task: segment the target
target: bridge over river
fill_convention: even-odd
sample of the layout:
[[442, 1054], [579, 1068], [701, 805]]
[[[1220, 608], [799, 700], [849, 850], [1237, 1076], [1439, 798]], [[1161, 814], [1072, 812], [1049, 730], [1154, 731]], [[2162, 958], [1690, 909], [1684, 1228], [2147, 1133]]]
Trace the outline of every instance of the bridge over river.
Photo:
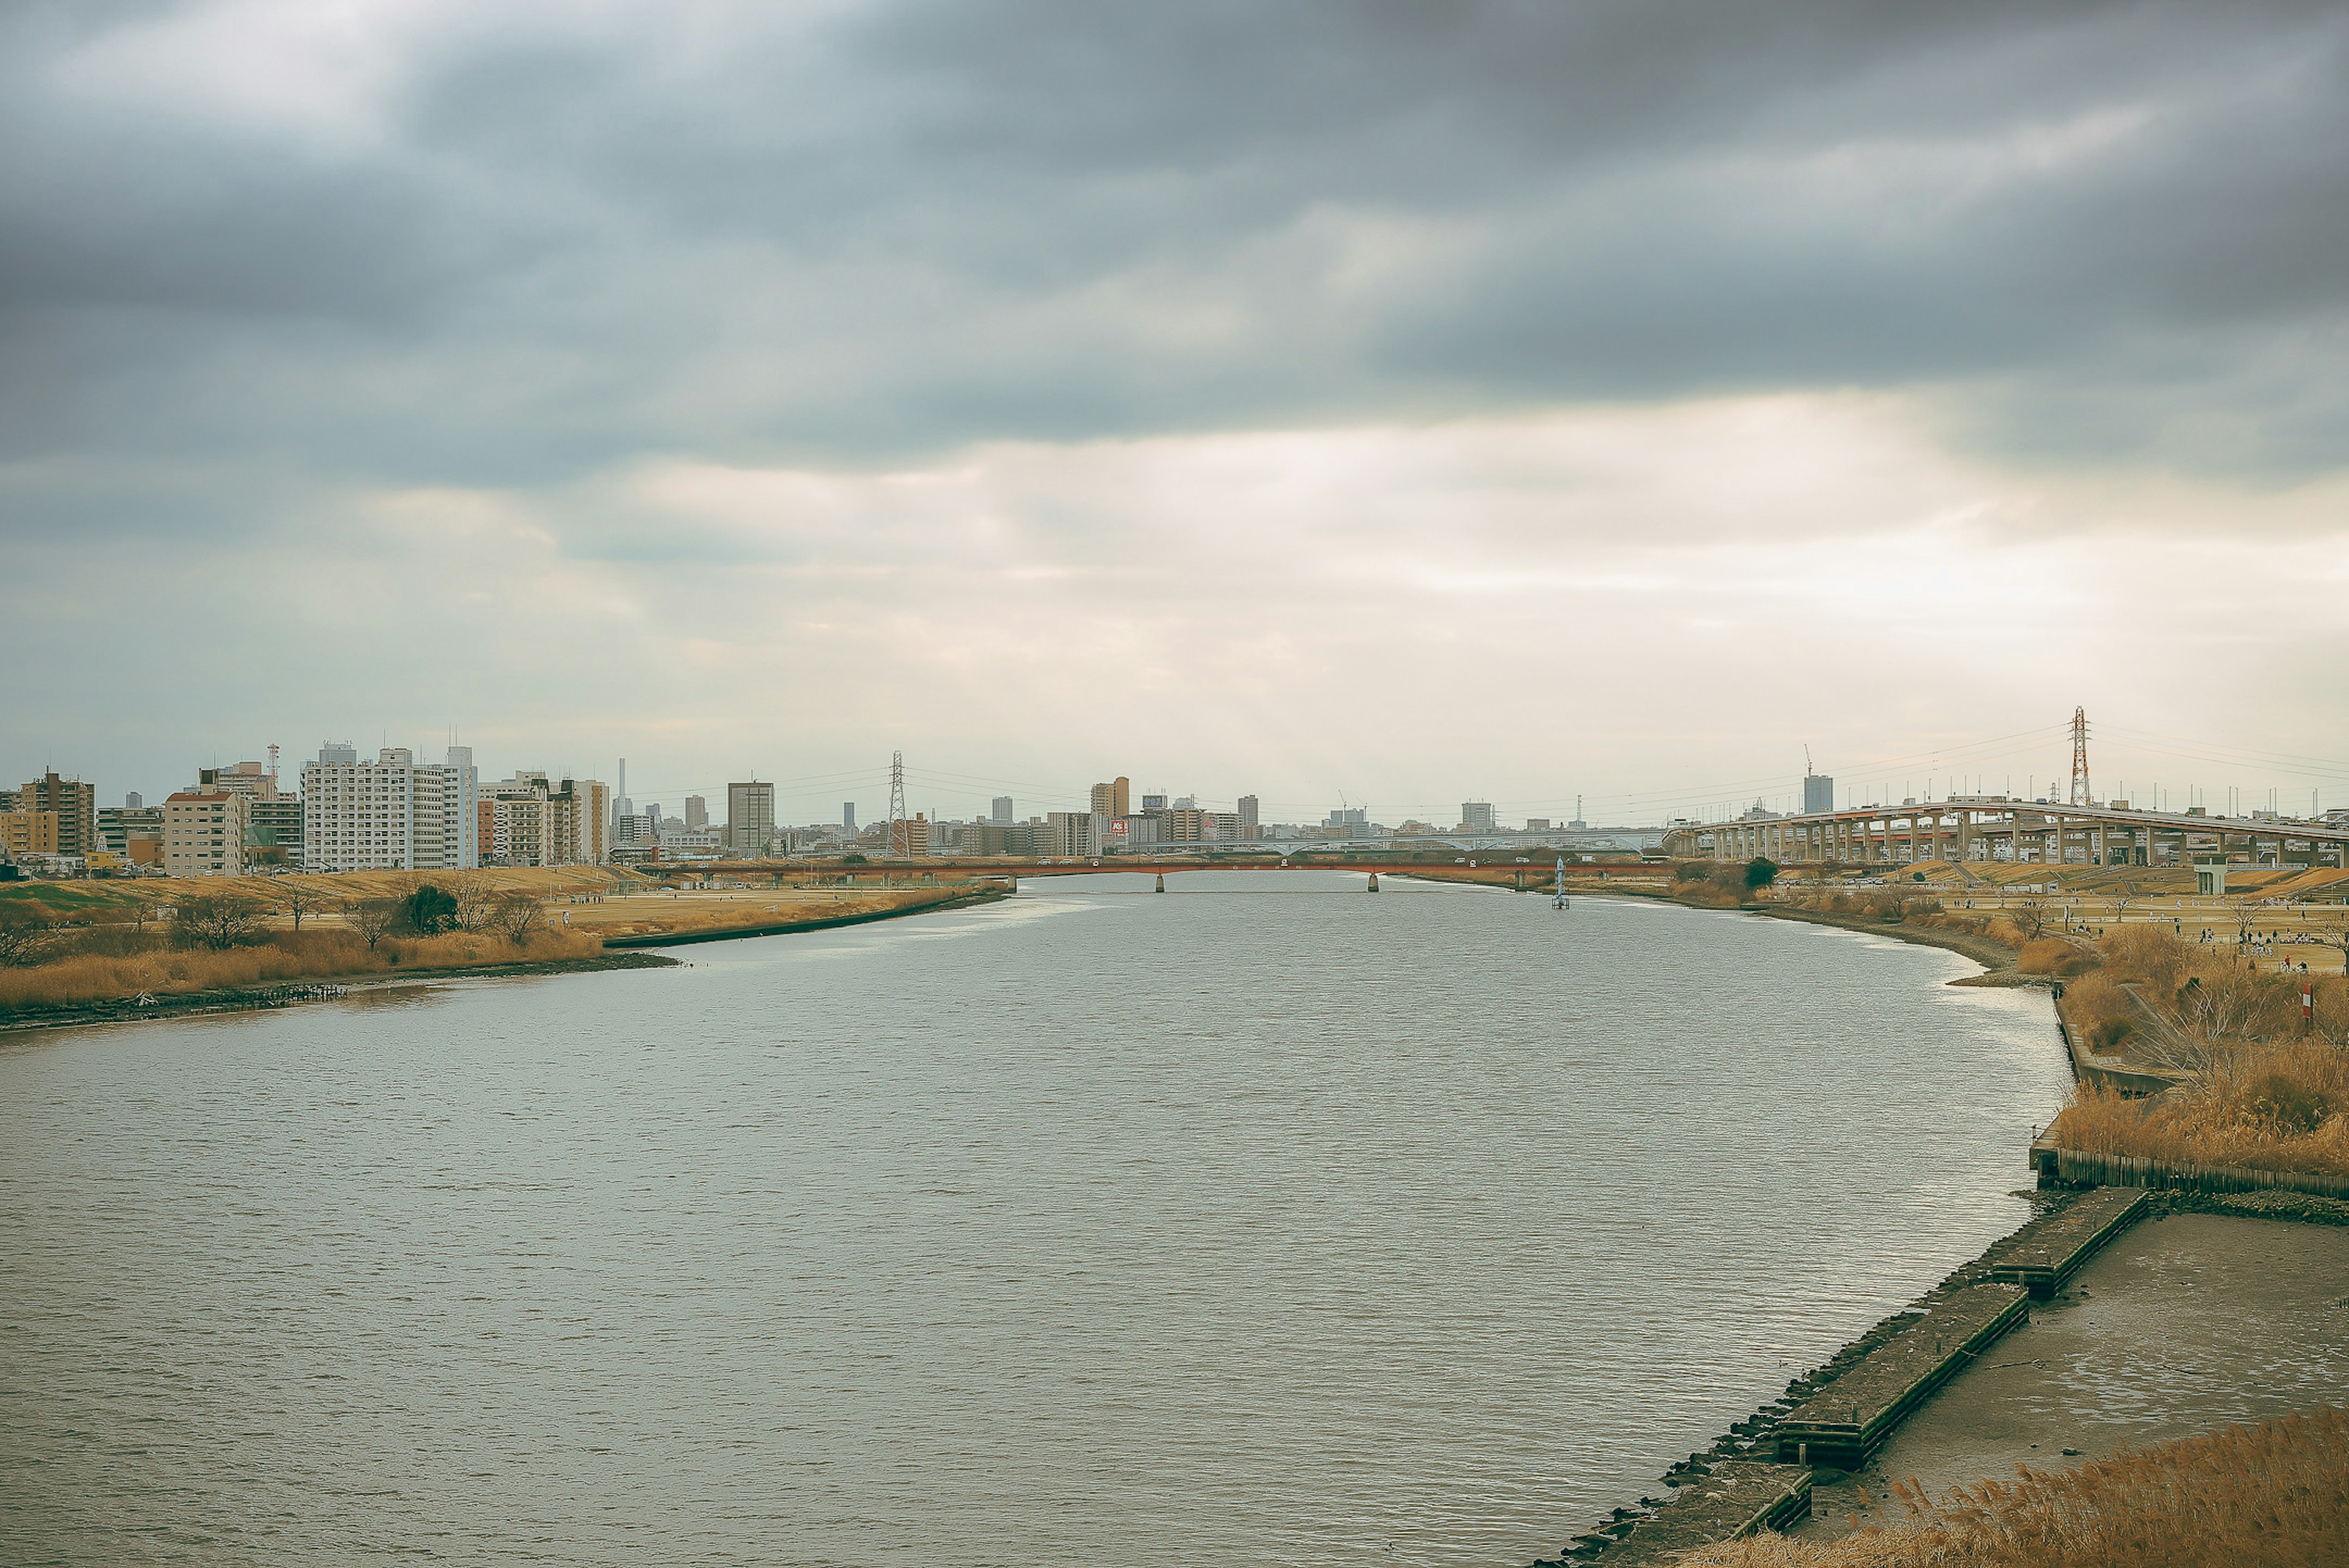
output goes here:
[[1744, 861], [1760, 855], [1780, 863], [1910, 863], [1929, 861], [2190, 866], [2199, 858], [2223, 861], [2234, 856], [2255, 865], [2349, 865], [2349, 826], [2263, 818], [2242, 819], [2141, 810], [2120, 805], [2067, 805], [1961, 795], [1940, 800], [1674, 827], [1665, 835], [1665, 853], [1675, 857]]

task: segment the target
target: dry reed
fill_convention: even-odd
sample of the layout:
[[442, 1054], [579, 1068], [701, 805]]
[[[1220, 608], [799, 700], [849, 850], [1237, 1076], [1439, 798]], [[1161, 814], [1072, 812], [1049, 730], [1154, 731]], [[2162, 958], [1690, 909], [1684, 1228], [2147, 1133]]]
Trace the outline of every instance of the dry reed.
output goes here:
[[583, 933], [541, 932], [524, 947], [487, 933], [386, 940], [373, 952], [347, 930], [271, 934], [267, 941], [222, 952], [196, 949], [165, 949], [133, 954], [82, 954], [26, 968], [0, 970], [0, 1011], [76, 1005], [150, 995], [365, 976], [418, 968], [468, 967], [583, 956], [600, 951], [599, 940]]
[[2306, 1568], [2312, 1564], [2349, 1563], [2349, 1412], [2330, 1408], [2120, 1453], [2069, 1470], [2038, 1471], [2019, 1466], [2013, 1481], [1983, 1480], [1930, 1503], [1909, 1484], [1897, 1489], [1911, 1517], [1904, 1523], [1868, 1528], [1837, 1541], [1814, 1543], [1766, 1534], [1702, 1549], [1682, 1560], [1695, 1568]]

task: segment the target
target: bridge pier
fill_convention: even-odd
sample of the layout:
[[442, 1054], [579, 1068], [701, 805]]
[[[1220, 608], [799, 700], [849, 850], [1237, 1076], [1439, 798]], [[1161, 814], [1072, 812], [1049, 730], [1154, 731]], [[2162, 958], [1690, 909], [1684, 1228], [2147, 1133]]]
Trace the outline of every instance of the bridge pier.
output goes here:
[[1161, 872], [1156, 875], [1154, 892], [1162, 894], [1165, 892], [1164, 874]]
[[1373, 893], [1380, 891], [1378, 873], [1374, 871], [1370, 873], [1366, 891]]

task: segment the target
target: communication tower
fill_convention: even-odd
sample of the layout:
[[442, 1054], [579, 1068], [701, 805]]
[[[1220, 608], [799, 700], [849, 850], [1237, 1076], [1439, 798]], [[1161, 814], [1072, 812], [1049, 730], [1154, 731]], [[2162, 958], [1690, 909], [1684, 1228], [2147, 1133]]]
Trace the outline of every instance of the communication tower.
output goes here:
[[905, 791], [902, 751], [895, 751], [892, 763], [887, 844], [887, 852], [891, 857], [910, 856], [911, 851]]
[[2071, 725], [2073, 753], [2069, 804], [2087, 807], [2093, 804], [2087, 754], [2088, 724], [2083, 707], [2076, 707]]

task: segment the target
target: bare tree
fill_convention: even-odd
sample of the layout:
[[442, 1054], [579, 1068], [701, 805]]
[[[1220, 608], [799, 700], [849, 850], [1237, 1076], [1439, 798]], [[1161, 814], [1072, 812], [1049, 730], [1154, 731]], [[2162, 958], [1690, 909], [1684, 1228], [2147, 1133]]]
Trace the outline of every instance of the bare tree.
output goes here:
[[399, 924], [402, 913], [401, 900], [390, 898], [362, 899], [346, 904], [346, 917], [352, 930], [364, 941], [370, 952]]
[[494, 924], [518, 945], [525, 944], [530, 935], [544, 925], [544, 911], [538, 900], [525, 892], [509, 892], [499, 898], [494, 910]]
[[458, 928], [468, 932], [484, 930], [492, 922], [496, 901], [495, 891], [488, 880], [476, 872], [461, 875], [454, 881], [451, 891], [455, 903], [455, 919]]
[[53, 929], [53, 922], [17, 910], [0, 914], [0, 966], [15, 966], [38, 962], [41, 949]]
[[2049, 920], [2048, 908], [2042, 899], [2033, 895], [2014, 906], [2009, 917], [2026, 941], [2034, 940], [2044, 934]]
[[174, 914], [175, 934], [183, 944], [223, 952], [251, 938], [261, 927], [265, 907], [253, 900], [233, 896], [197, 896], [181, 898]]
[[324, 890], [297, 877], [287, 877], [278, 880], [274, 892], [277, 907], [291, 917], [294, 930], [298, 933], [307, 913], [322, 906], [327, 900]]

